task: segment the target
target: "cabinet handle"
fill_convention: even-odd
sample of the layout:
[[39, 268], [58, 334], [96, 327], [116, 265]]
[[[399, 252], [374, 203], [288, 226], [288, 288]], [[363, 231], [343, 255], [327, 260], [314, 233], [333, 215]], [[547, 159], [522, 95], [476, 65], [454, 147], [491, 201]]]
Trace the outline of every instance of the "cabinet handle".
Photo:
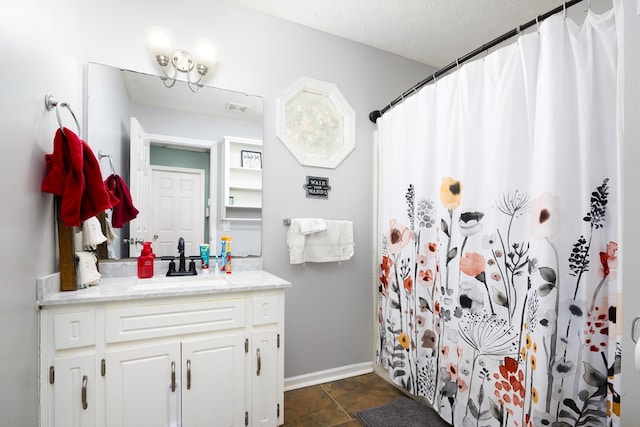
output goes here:
[[261, 358], [260, 351], [259, 347], [256, 351], [257, 359], [257, 376], [260, 376], [261, 370]]
[[171, 363], [171, 385], [170, 387], [172, 392], [175, 392], [176, 388], [176, 380], [175, 367], [175, 363], [173, 360]]
[[88, 408], [87, 397], [87, 388], [88, 378], [85, 374], [82, 378], [82, 394], [81, 392], [82, 398], [82, 407], [84, 411]]
[[191, 361], [189, 360], [187, 360], [187, 390], [190, 390], [191, 388]]

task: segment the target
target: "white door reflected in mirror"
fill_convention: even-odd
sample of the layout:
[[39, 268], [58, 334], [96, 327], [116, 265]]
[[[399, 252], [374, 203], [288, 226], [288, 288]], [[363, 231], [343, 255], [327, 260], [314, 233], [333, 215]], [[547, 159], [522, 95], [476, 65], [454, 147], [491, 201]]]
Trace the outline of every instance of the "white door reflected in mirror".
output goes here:
[[[150, 205], [149, 192], [151, 171], [150, 158], [150, 139], [136, 118], [131, 117], [130, 122], [130, 191], [135, 204], [139, 212], [136, 218], [131, 221], [130, 226], [130, 241], [148, 241], [150, 237], [149, 230], [149, 219]], [[135, 245], [130, 245], [130, 256], [135, 257], [139, 257], [142, 245]]]
[[150, 228], [158, 238], [154, 240], [153, 247], [156, 256], [175, 256], [177, 252], [177, 244], [180, 237], [184, 237], [185, 245], [185, 256], [199, 255], [199, 245], [205, 241], [204, 226], [205, 171], [196, 169], [180, 168], [161, 166], [152, 166], [151, 181], [151, 223]]

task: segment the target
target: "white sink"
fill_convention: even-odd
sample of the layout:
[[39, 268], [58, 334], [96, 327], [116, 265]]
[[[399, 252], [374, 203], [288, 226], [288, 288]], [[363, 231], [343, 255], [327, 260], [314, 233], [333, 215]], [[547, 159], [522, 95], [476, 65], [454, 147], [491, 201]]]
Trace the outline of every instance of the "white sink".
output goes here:
[[225, 275], [221, 274], [216, 275], [212, 274], [206, 276], [200, 275], [184, 276], [160, 276], [144, 279], [138, 278], [134, 286], [135, 288], [148, 287], [155, 287], [159, 288], [164, 287], [178, 287], [201, 286], [226, 284]]

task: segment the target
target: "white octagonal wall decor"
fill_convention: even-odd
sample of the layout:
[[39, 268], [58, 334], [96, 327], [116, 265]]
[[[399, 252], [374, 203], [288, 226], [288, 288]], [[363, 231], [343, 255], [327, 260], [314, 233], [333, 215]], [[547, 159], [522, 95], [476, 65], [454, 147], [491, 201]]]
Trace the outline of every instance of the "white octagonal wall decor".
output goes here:
[[329, 168], [336, 168], [355, 147], [355, 113], [335, 84], [329, 83], [308, 78], [301, 78], [280, 97], [277, 102], [277, 136], [302, 165]]

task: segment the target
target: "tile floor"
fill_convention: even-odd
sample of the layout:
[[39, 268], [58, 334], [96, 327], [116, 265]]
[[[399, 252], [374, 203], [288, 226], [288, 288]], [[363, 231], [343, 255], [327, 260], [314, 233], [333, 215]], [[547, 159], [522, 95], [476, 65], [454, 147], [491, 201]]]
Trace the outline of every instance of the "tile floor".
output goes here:
[[356, 412], [385, 405], [402, 396], [403, 392], [375, 373], [371, 373], [341, 380], [289, 391], [284, 394], [285, 422], [284, 427], [357, 427], [362, 425], [355, 417]]

